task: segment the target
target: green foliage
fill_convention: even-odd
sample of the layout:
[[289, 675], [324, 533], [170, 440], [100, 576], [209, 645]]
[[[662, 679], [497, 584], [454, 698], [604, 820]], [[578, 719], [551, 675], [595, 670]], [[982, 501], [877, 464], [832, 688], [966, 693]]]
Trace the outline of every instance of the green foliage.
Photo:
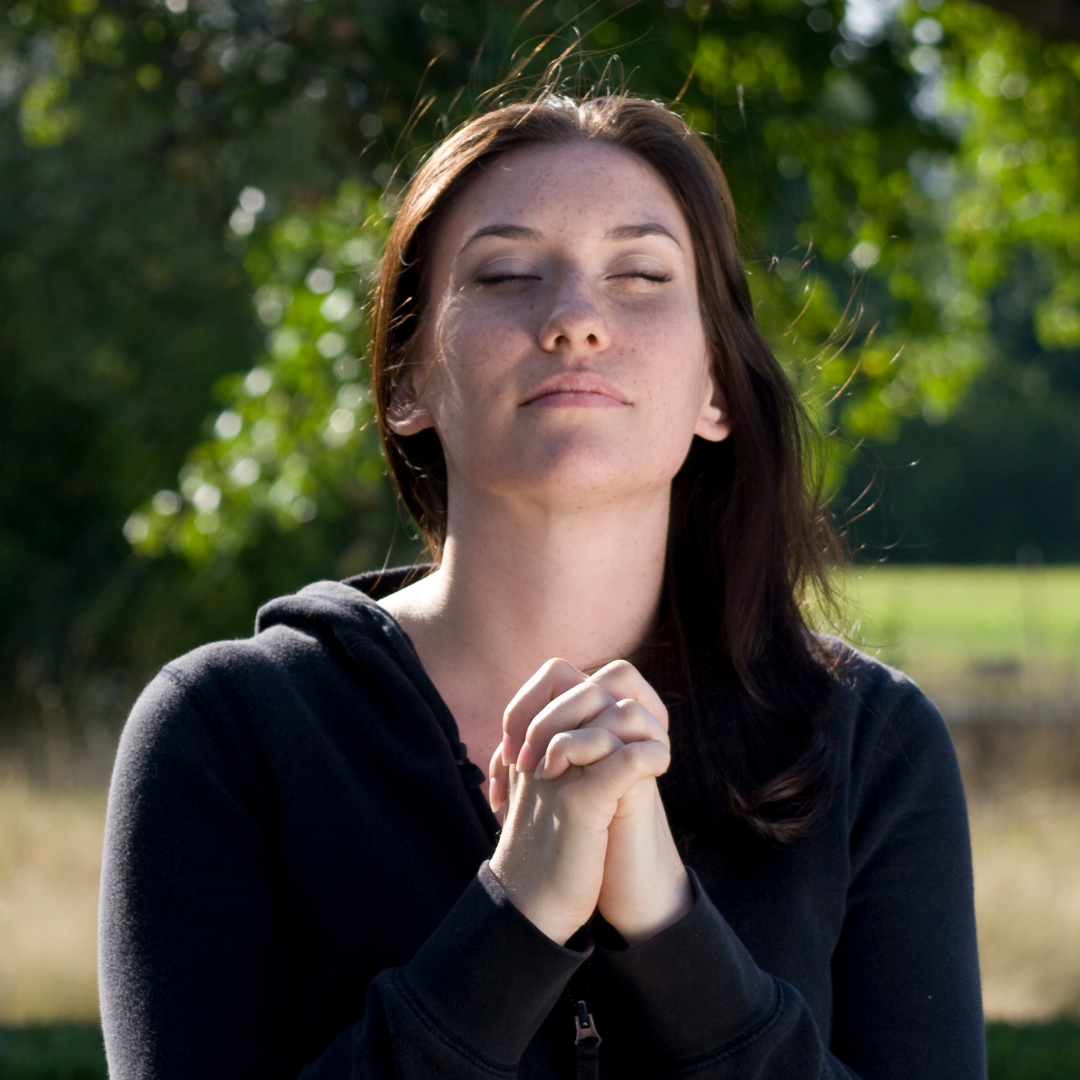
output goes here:
[[852, 516], [869, 511], [849, 527], [849, 543], [865, 561], [964, 563], [1015, 563], [1018, 558], [1056, 564], [1080, 562], [1080, 354], [1058, 354], [1021, 364], [993, 360], [946, 423], [928, 428], [920, 423], [905, 425], [895, 443], [867, 448], [846, 475], [839, 504], [847, 507], [867, 489], [872, 493], [856, 504]]
[[[250, 239], [244, 260], [256, 289], [253, 300], [258, 318], [268, 329], [267, 351], [249, 372], [220, 379], [215, 392], [224, 407], [213, 421], [212, 437], [195, 448], [180, 474], [180, 493], [165, 488], [155, 495], [145, 510], [129, 516], [124, 533], [141, 554], [158, 555], [168, 548], [198, 563], [213, 553], [233, 553], [262, 539], [268, 527], [288, 530], [315, 519], [321, 502], [332, 518], [385, 515], [384, 474], [373, 417], [368, 369], [359, 358], [364, 352], [362, 305], [369, 292], [387, 221], [373, 190], [346, 180], [334, 199], [313, 209], [297, 205]], [[260, 190], [248, 187], [230, 221], [234, 237], [247, 237], [266, 199]]]
[[[1066, 204], [1069, 173], [1055, 172], [1053, 189], [1043, 172], [1009, 178], [1016, 190], [995, 189], [984, 182], [988, 152], [1000, 156], [1001, 106], [1022, 82], [1052, 131], [1045, 132], [1057, 157], [1068, 157], [1076, 82], [1060, 75], [1080, 54], [1074, 46], [1044, 47], [1039, 37], [973, 4], [954, 5], [940, 22], [910, 4], [896, 23], [876, 28], [830, 30], [840, 9], [820, 6], [809, 12], [801, 0], [746, 1], [713, 11], [691, 5], [665, 15], [664, 38], [677, 63], [672, 67], [635, 49], [653, 33], [658, 11], [645, 5], [622, 9], [596, 5], [583, 15], [591, 30], [570, 53], [582, 59], [619, 41], [624, 65], [639, 60], [629, 84], [637, 92], [676, 96], [687, 118], [715, 141], [743, 218], [758, 316], [775, 349], [797, 378], [823, 431], [838, 427], [849, 439], [833, 442], [834, 470], [856, 439], [897, 437], [901, 418], [921, 415], [940, 423], [993, 352], [987, 299], [1017, 248], [1039, 243], [1042, 260], [1055, 259], [1052, 290], [1039, 313], [1044, 345], [1067, 345], [1073, 275], [1069, 231], [1048, 229], [1049, 215]], [[245, 530], [220, 526], [202, 539], [192, 527], [169, 531], [173, 546], [196, 558], [235, 546]], [[427, 76], [433, 110], [447, 122], [461, 106], [456, 84], [444, 88], [438, 63]], [[160, 548], [155, 517], [144, 509], [128, 528], [146, 552]], [[408, 163], [425, 145], [406, 125], [395, 146], [395, 156]], [[245, 515], [246, 499], [225, 489], [217, 522]], [[1006, 214], [1009, 226], [971, 244], [970, 234], [983, 232], [980, 215]], [[996, 92], [983, 75], [1000, 48], [1009, 52]], [[558, 26], [541, 22], [538, 28], [556, 36], [539, 55], [550, 57], [564, 44]], [[297, 362], [327, 368], [310, 349]], [[304, 498], [325, 502], [332, 490], [319, 487]], [[204, 447], [186, 467], [191, 470], [212, 451]], [[388, 124], [400, 124], [401, 112], [391, 108]], [[253, 422], [260, 406], [247, 406]]]
[[[509, 96], [528, 91], [562, 52], [553, 81], [570, 92], [606, 85], [672, 101], [714, 145], [731, 182], [761, 324], [825, 430], [837, 428], [835, 473], [855, 440], [894, 438], [908, 417], [946, 418], [996, 349], [991, 302], [1020, 255], [1035, 266], [1038, 340], [1045, 349], [1074, 345], [1080, 332], [1078, 45], [1048, 41], [974, 2], [908, 2], [884, 26], [851, 25], [841, 0], [728, 0], [725, 4], [546, 0], [534, 9], [504, 0], [464, 0], [451, 6], [410, 0], [272, 0], [249, 4], [204, 0], [18, 0], [0, 13], [0, 358], [3, 365], [0, 498], [1, 699], [33, 713], [38, 699], [116, 665], [135, 673], [206, 636], [242, 632], [257, 601], [312, 576], [340, 574], [381, 562], [397, 524], [371, 424], [363, 371], [363, 298], [386, 222], [375, 196], [413, 168], [431, 142], [471, 111], [479, 94], [513, 71]], [[316, 269], [335, 275], [328, 293], [305, 284]]]
[[913, 53], [923, 67], [939, 64], [943, 115], [954, 117], [963, 128], [955, 160], [959, 176], [944, 239], [964, 262], [964, 271], [978, 296], [1003, 279], [1016, 249], [1032, 248], [1053, 285], [1035, 307], [1039, 342], [1047, 349], [1080, 347], [1080, 44], [1044, 42], [1036, 33], [996, 17], [975, 5], [949, 5], [941, 11], [943, 38], [937, 58]]

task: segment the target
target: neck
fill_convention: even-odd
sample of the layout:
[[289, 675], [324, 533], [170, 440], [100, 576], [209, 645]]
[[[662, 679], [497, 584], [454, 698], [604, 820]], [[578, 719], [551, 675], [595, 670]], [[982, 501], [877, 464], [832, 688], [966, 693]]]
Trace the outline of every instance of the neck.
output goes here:
[[632, 500], [602, 506], [563, 508], [486, 501], [481, 507], [459, 498], [450, 519], [442, 563], [435, 573], [384, 602], [410, 635], [430, 676], [456, 717], [466, 739], [483, 739], [485, 753], [499, 740], [502, 711], [523, 683], [547, 660], [559, 656], [585, 672], [631, 653], [644, 641], [656, 618], [662, 589], [670, 495], [666, 488]]

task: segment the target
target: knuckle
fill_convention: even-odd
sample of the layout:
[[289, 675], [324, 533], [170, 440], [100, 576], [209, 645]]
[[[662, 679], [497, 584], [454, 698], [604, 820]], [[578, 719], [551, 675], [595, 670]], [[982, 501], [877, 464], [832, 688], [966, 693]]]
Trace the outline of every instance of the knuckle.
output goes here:
[[555, 734], [549, 741], [547, 752], [549, 756], [553, 753], [564, 753], [575, 743], [575, 732], [571, 731], [563, 731]]
[[628, 744], [626, 748], [630, 763], [637, 770], [652, 772], [661, 765], [666, 770], [669, 755], [667, 748], [655, 739]]
[[601, 687], [587, 681], [575, 685], [567, 690], [557, 701], [568, 709], [576, 727], [589, 723], [593, 719], [588, 714], [601, 710], [609, 704], [611, 699]]
[[617, 702], [615, 707], [623, 718], [634, 725], [635, 729], [645, 732], [651, 732], [653, 738], [666, 737], [666, 730], [663, 725], [652, 711], [635, 699], [626, 698]]
[[527, 716], [526, 709], [526, 698], [520, 692], [506, 707], [503, 712], [503, 731], [509, 731], [524, 722]]
[[577, 670], [566, 660], [559, 657], [549, 659], [540, 667], [540, 673], [546, 676], [568, 676]]

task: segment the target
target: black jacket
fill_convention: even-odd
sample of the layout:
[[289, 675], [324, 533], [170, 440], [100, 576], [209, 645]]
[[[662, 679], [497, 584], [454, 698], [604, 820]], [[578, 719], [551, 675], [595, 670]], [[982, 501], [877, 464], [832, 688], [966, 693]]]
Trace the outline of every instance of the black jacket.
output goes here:
[[624, 948], [609, 927], [557, 947], [513, 908], [486, 867], [498, 831], [451, 717], [400, 627], [353, 583], [323, 582], [263, 607], [253, 639], [208, 645], [165, 667], [137, 701], [121, 742], [109, 803], [101, 904], [101, 1007], [112, 1080], [184, 1078], [551, 1078], [575, 1075], [571, 998], [587, 1000], [601, 1037], [601, 1076], [691, 1076], [701, 1080], [859, 1076], [871, 1080], [972, 1080], [985, 1076], [967, 822], [955, 756], [941, 720], [915, 686], [898, 673], [850, 650], [831, 722], [842, 782], [824, 822], [809, 839], [789, 849], [691, 840], [681, 853], [696, 875], [697, 904], [685, 919], [638, 947]]

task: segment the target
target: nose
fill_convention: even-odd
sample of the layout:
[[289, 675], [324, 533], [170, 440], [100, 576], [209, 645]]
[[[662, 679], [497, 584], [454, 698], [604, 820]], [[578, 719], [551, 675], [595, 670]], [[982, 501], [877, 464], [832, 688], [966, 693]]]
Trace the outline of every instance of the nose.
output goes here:
[[577, 275], [567, 275], [559, 284], [540, 330], [540, 344], [546, 351], [557, 352], [563, 351], [597, 353], [605, 351], [610, 346], [610, 336], [607, 324], [583, 280]]

